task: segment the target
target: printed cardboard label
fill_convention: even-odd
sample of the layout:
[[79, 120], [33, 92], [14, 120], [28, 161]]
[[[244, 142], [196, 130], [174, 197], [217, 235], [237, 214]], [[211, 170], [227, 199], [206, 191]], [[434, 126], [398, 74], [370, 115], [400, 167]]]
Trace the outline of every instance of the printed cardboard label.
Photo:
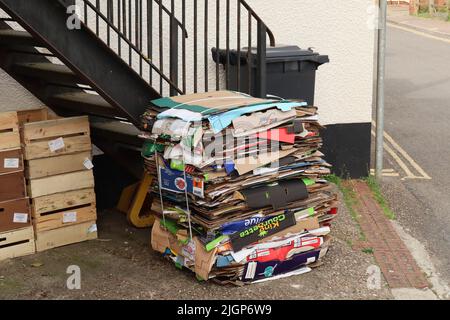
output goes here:
[[94, 166], [92, 162], [89, 158], [86, 158], [83, 163], [83, 165], [84, 165], [86, 169], [90, 170], [94, 168]]
[[19, 168], [19, 158], [5, 158], [4, 161], [4, 168], [7, 169], [15, 169]]
[[[273, 260], [265, 262], [253, 262], [257, 265], [250, 265], [252, 262], [248, 263], [244, 272], [245, 276], [244, 281], [252, 280], [253, 279], [249, 277], [253, 274], [254, 275], [253, 280], [259, 280], [273, 277], [295, 271], [309, 264], [318, 260], [319, 256], [320, 249], [298, 254], [285, 261]], [[251, 270], [249, 273], [249, 268]]]
[[63, 223], [72, 223], [77, 222], [77, 212], [65, 212], [63, 215]]
[[248, 245], [249, 245], [279, 232], [296, 224], [295, 217], [293, 213], [289, 213], [285, 214], [283, 213], [248, 228], [241, 232], [234, 233], [230, 236], [232, 247], [235, 252], [239, 251]]
[[257, 264], [257, 262], [251, 262], [247, 264], [247, 270], [245, 274], [245, 278], [248, 279], [252, 279], [256, 276], [255, 275]]
[[53, 140], [52, 140], [48, 142], [49, 148], [51, 152], [55, 152], [59, 150], [64, 148], [65, 147], [64, 140], [61, 136], [60, 138]]
[[28, 223], [28, 214], [26, 213], [14, 213], [13, 219], [13, 223]]
[[97, 232], [97, 225], [95, 224], [93, 224], [89, 227], [88, 232], [89, 233]]
[[191, 261], [195, 261], [195, 242], [191, 240], [189, 243], [182, 248], [182, 253], [184, 257]]
[[[161, 181], [160, 185], [161, 189], [177, 193], [184, 193], [186, 186], [186, 182], [184, 178], [184, 173], [180, 171], [174, 170], [167, 168], [160, 167], [160, 177]], [[193, 177], [186, 173], [187, 184], [187, 188], [188, 192], [204, 199], [204, 181], [201, 179]]]
[[203, 180], [198, 178], [194, 178], [193, 181], [193, 194], [199, 197], [204, 198], [204, 184]]

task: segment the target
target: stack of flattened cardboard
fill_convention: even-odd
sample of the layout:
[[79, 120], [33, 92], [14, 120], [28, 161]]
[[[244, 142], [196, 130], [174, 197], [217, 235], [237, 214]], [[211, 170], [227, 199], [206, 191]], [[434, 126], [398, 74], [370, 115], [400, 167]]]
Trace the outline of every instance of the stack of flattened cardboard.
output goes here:
[[337, 213], [337, 198], [323, 176], [330, 173], [330, 166], [322, 158], [317, 109], [301, 101], [257, 99], [237, 92], [219, 91], [214, 93], [198, 94], [159, 99], [152, 102], [153, 106], [143, 115], [143, 138], [147, 139], [142, 151], [147, 171], [158, 178], [152, 190], [154, 197], [152, 210], [158, 218], [153, 226], [151, 242], [153, 249], [164, 254], [178, 265], [193, 270], [199, 279], [213, 279], [222, 283], [250, 283], [308, 272], [328, 250], [330, 223]]

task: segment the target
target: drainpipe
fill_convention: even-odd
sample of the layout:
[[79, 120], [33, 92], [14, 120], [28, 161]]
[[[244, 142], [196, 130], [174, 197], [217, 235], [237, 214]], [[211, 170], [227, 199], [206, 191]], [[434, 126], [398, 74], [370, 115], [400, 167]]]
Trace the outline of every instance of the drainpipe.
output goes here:
[[378, 35], [377, 58], [378, 63], [377, 66], [377, 94], [376, 117], [376, 153], [375, 176], [378, 181], [382, 176], [383, 164], [384, 140], [383, 136], [384, 132], [384, 109], [385, 97], [384, 90], [385, 68], [386, 31], [387, 1], [388, 0], [379, 0], [379, 24]]

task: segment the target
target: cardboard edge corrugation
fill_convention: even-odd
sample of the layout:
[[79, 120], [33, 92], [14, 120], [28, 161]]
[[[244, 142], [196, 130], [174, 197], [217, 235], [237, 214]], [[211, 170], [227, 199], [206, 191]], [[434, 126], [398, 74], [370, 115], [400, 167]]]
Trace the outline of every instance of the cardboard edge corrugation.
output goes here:
[[[161, 227], [161, 223], [159, 219], [155, 219], [151, 234], [151, 246], [153, 250], [164, 254], [168, 248], [177, 255], [181, 255], [182, 246], [173, 234]], [[217, 252], [217, 248], [209, 252], [205, 248], [198, 238], [194, 236], [195, 248], [195, 262], [194, 271], [198, 277], [204, 280], [208, 280], [210, 273], [215, 262]]]

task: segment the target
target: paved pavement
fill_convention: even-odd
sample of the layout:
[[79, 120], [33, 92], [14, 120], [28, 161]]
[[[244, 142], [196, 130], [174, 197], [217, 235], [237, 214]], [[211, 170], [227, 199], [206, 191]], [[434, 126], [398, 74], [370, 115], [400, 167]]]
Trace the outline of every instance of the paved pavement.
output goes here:
[[[450, 41], [446, 39], [440, 40], [436, 37], [414, 30], [410, 31], [396, 26], [388, 27], [386, 78], [386, 125], [385, 130], [396, 144], [402, 148], [396, 148], [396, 152], [404, 161], [399, 162], [390, 154], [386, 154], [386, 165], [403, 174], [398, 177], [384, 177], [383, 182], [383, 192], [398, 216], [398, 222], [410, 234], [426, 247], [436, 268], [434, 272], [448, 284], [450, 280], [450, 172], [449, 168], [450, 152], [450, 66], [449, 62], [450, 52]], [[399, 163], [404, 163], [414, 172], [413, 176], [422, 176], [416, 172], [418, 166], [432, 179], [400, 179], [407, 176]]]
[[401, 5], [397, 6], [388, 6], [388, 21], [391, 23], [421, 31], [434, 35], [450, 39], [450, 23], [439, 19], [435, 19], [425, 18], [409, 15], [409, 9], [408, 5]]

